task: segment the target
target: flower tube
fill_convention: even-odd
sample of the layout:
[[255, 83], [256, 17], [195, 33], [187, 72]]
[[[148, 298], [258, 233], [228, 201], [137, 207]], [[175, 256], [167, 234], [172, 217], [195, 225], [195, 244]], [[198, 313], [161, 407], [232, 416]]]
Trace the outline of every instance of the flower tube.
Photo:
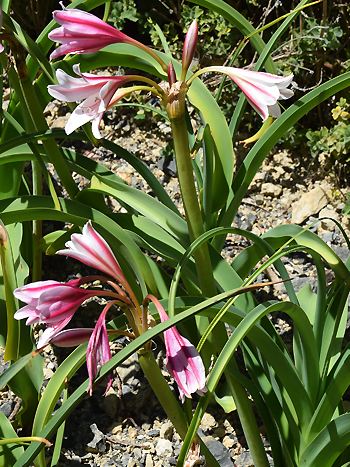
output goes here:
[[[87, 362], [87, 366], [89, 377], [89, 384], [88, 391], [90, 395], [92, 394], [93, 382], [97, 374], [100, 367], [105, 363], [111, 359], [111, 353], [106, 325], [106, 315], [111, 306], [116, 302], [111, 301], [107, 304], [98, 319], [89, 340], [86, 354]], [[109, 376], [105, 393], [112, 386], [112, 377]]]
[[72, 53], [77, 53], [82, 54], [95, 52], [103, 48], [108, 45], [116, 43], [127, 43], [144, 47], [142, 44], [123, 33], [117, 29], [109, 25], [94, 15], [90, 13], [77, 9], [54, 10], [53, 15], [54, 20], [62, 26], [55, 29], [49, 33], [48, 37], [53, 41], [62, 44], [50, 55], [50, 59], [54, 59], [61, 56]]
[[[181, 400], [183, 401], [185, 396], [191, 399], [191, 394], [196, 392], [201, 395], [206, 391], [205, 384], [205, 370], [204, 365], [200, 356], [193, 344], [179, 333], [175, 326], [174, 326], [164, 332], [164, 340], [166, 349], [167, 369], [177, 383], [179, 390]], [[149, 294], [146, 298], [154, 303], [158, 312], [161, 322], [164, 322], [169, 319], [167, 314], [158, 299]]]

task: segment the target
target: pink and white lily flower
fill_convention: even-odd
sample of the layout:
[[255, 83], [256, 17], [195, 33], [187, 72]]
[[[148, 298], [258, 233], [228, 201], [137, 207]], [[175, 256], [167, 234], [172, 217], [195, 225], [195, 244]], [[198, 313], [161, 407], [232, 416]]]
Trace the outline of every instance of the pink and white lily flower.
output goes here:
[[293, 96], [293, 91], [287, 87], [292, 83], [293, 75], [289, 75], [285, 77], [263, 72], [252, 71], [248, 70], [231, 67], [215, 67], [216, 70], [228, 75], [233, 80], [246, 96], [249, 102], [261, 117], [265, 120], [270, 116], [277, 118], [281, 113], [280, 108], [277, 101], [287, 99]]
[[[86, 354], [87, 362], [87, 366], [89, 377], [89, 383], [88, 392], [91, 396], [93, 387], [93, 382], [98, 372], [100, 367], [111, 359], [111, 353], [105, 319], [108, 311], [115, 302], [109, 302], [105, 307], [97, 321], [94, 329], [89, 340]], [[112, 384], [112, 377], [109, 376], [105, 393], [109, 390]]]
[[[195, 347], [191, 342], [179, 333], [175, 326], [174, 326], [164, 332], [164, 340], [166, 349], [167, 365], [167, 369], [177, 383], [179, 390], [181, 400], [183, 401], [185, 396], [191, 399], [191, 394], [196, 392], [201, 395], [206, 391], [205, 382], [205, 369], [201, 358]], [[162, 305], [154, 296], [148, 295], [147, 298], [153, 302], [158, 312], [161, 322], [168, 320], [169, 318]]]
[[18, 320], [27, 318], [26, 324], [29, 325], [36, 323], [44, 323], [49, 325], [38, 341], [38, 349], [47, 344], [52, 338], [67, 325], [80, 305], [87, 299], [96, 294], [96, 291], [79, 288], [80, 278], [63, 283], [55, 281], [42, 281], [31, 283], [19, 288], [15, 289], [14, 293], [15, 297], [27, 304], [15, 313], [14, 318]]
[[70, 134], [78, 128], [88, 122], [92, 121], [92, 130], [95, 137], [100, 139], [99, 125], [105, 111], [113, 105], [118, 100], [124, 97], [125, 92], [123, 91], [116, 95], [117, 90], [133, 78], [126, 76], [102, 76], [89, 73], [81, 73], [78, 65], [74, 65], [73, 70], [79, 78], [72, 77], [59, 68], [56, 73], [58, 85], [48, 85], [48, 91], [50, 95], [59, 100], [69, 102], [81, 102], [74, 110], [67, 123], [65, 129], [66, 134]]
[[54, 59], [61, 56], [72, 53], [78, 53], [80, 54], [96, 52], [108, 45], [116, 43], [128, 43], [138, 46], [142, 45], [137, 41], [111, 26], [92, 14], [78, 9], [65, 9], [53, 11], [54, 20], [62, 26], [50, 32], [48, 36], [51, 40], [63, 44], [50, 55], [50, 59]]
[[110, 247], [100, 234], [94, 229], [90, 221], [83, 226], [82, 234], [72, 234], [70, 241], [66, 242], [66, 249], [57, 251], [57, 254], [71, 257], [87, 265], [103, 272], [109, 276], [116, 279], [121, 282], [125, 283], [125, 277]]
[[214, 71], [225, 74], [231, 78], [242, 91], [251, 105], [264, 120], [271, 116], [277, 118], [281, 115], [280, 107], [277, 101], [287, 99], [293, 96], [293, 91], [288, 89], [293, 79], [293, 75], [281, 76], [263, 72], [252, 71], [238, 68], [221, 66], [211, 66], [200, 71], [202, 72]]

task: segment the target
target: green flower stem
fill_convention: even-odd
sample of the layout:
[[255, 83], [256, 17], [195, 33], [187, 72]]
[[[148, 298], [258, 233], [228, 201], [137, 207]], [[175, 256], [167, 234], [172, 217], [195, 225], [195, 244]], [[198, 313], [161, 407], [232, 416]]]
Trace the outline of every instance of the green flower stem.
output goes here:
[[188, 428], [184, 412], [181, 407], [174, 394], [171, 390], [160, 369], [152, 353], [144, 351], [145, 352], [139, 354], [139, 363], [152, 389], [167, 415], [173, 424], [177, 432], [182, 439], [185, 437]]
[[267, 457], [256, 422], [256, 418], [252, 409], [252, 405], [245, 390], [237, 380], [237, 379], [233, 377], [229, 371], [225, 371], [226, 380], [229, 386], [236, 405], [237, 412], [239, 416], [246, 440], [253, 460], [254, 466], [259, 467], [269, 467], [269, 463]]
[[[185, 96], [181, 94], [181, 89], [177, 100], [167, 105], [167, 109], [171, 124], [175, 153], [176, 159], [177, 171], [185, 213], [191, 241], [192, 242], [197, 238], [204, 233], [203, 221], [195, 184], [186, 123], [185, 116]], [[216, 291], [215, 282], [213, 276], [211, 263], [207, 244], [203, 244], [194, 254], [199, 281], [203, 294], [210, 296], [215, 295]]]
[[[152, 353], [144, 350], [143, 352], [139, 352], [139, 363], [151, 387], [159, 402], [162, 406], [167, 416], [170, 420], [181, 439], [184, 439], [187, 432], [188, 426], [186, 419], [185, 413], [165, 379]], [[209, 467], [219, 467], [218, 463], [204, 443], [199, 439], [195, 439], [194, 442], [200, 442], [202, 450], [206, 459], [206, 465]]]

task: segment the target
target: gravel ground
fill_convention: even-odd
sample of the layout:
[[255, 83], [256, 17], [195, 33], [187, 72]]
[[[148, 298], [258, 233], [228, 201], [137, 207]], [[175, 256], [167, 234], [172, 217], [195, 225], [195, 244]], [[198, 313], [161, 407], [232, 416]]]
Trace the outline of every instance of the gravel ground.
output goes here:
[[[92, 466], [155, 467], [176, 465], [176, 459], [181, 446], [180, 439], [158, 404], [140, 369], [135, 355], [118, 370], [113, 386], [106, 397], [102, 396], [104, 390], [103, 386], [97, 388], [92, 397], [86, 398], [68, 420], [60, 463], [62, 467], [85, 465]], [[348, 218], [342, 215], [344, 202], [340, 189], [334, 189], [334, 180], [330, 175], [324, 176], [311, 171], [285, 151], [278, 151], [270, 157], [256, 176], [235, 220], [234, 225], [260, 235], [271, 228], [284, 223], [299, 223], [318, 222], [311, 228], [345, 260], [349, 252], [341, 234], [333, 222], [319, 219], [328, 216], [340, 221], [349, 233]], [[151, 130], [146, 122], [137, 127], [132, 119], [113, 114], [104, 130], [107, 135], [112, 133], [112, 124], [117, 123], [118, 138], [112, 140], [121, 146], [140, 156], [166, 188], [181, 210], [179, 187], [173, 162], [166, 163], [162, 154], [170, 138], [168, 125], [158, 124]], [[222, 467], [236, 466], [240, 467], [253, 465], [239, 422], [235, 414], [226, 414], [216, 406], [212, 406], [205, 415], [201, 427], [205, 442], [212, 451]], [[107, 151], [85, 149], [92, 159], [102, 162], [131, 185], [150, 193], [149, 188], [141, 177], [126, 163]], [[315, 272], [308, 255], [296, 254], [284, 260], [287, 270], [294, 279], [294, 283], [298, 289], [308, 282], [315, 286]], [[229, 261], [249, 243], [244, 239], [233, 235], [228, 238], [222, 255]], [[0, 410], [13, 419], [18, 408], [18, 401], [10, 390], [0, 394]], [[47, 280], [61, 270], [65, 275], [74, 274], [74, 269], [67, 271], [62, 259], [50, 257], [44, 261], [48, 268]], [[65, 356], [48, 350], [45, 356], [45, 379], [49, 380], [56, 368], [59, 360]], [[63, 109], [51, 103], [47, 118], [57, 126], [63, 127], [67, 118]], [[281, 318], [276, 318], [275, 323], [281, 334], [290, 331], [290, 326]], [[83, 312], [87, 320], [96, 313], [96, 303], [88, 303]], [[81, 369], [71, 382], [72, 389], [86, 377], [85, 369]], [[280, 299], [285, 297], [282, 284], [274, 292]], [[267, 274], [268, 278], [274, 280], [277, 275], [272, 267]], [[156, 357], [161, 361], [165, 358], [160, 345]], [[77, 181], [82, 188], [87, 181], [76, 175]], [[121, 340], [115, 344], [114, 352], [124, 344]], [[0, 373], [7, 367], [0, 361]], [[196, 465], [203, 465], [199, 459]], [[266, 444], [267, 453], [270, 447]]]

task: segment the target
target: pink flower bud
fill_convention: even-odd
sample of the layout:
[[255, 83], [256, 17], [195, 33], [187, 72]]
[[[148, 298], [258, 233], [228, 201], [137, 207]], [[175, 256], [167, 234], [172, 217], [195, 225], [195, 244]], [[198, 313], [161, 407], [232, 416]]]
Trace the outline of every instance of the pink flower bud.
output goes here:
[[76, 328], [74, 329], [67, 329], [59, 332], [51, 339], [51, 343], [59, 347], [74, 347], [79, 345], [89, 340], [94, 329], [92, 328]]
[[172, 86], [176, 81], [176, 74], [172, 63], [170, 62], [168, 66], [167, 75], [168, 73], [168, 81], [170, 86]]
[[198, 25], [195, 19], [191, 24], [186, 35], [183, 47], [182, 60], [182, 77], [184, 78], [192, 62], [194, 55], [196, 47], [198, 36]]
[[[89, 386], [88, 391], [90, 395], [92, 394], [93, 382], [97, 374], [100, 367], [111, 359], [111, 353], [105, 319], [112, 302], [109, 302], [104, 309], [97, 321], [94, 329], [89, 340], [86, 354], [87, 360], [87, 366], [89, 377]], [[106, 391], [106, 393], [112, 384], [112, 379], [109, 375]]]
[[19, 288], [15, 289], [14, 293], [15, 297], [27, 304], [15, 313], [14, 318], [18, 320], [27, 318], [26, 324], [29, 325], [36, 323], [44, 323], [49, 325], [40, 338], [37, 345], [39, 349], [44, 346], [59, 332], [69, 323], [76, 311], [83, 302], [97, 293], [95, 291], [80, 288], [80, 278], [64, 283], [49, 280], [31, 283]]
[[62, 26], [49, 33], [48, 37], [53, 41], [63, 44], [51, 54], [50, 59], [54, 59], [63, 55], [74, 53], [90, 53], [98, 51], [108, 45], [116, 43], [129, 43], [140, 47], [140, 43], [113, 27], [109, 25], [97, 17], [87, 12], [77, 9], [65, 9], [53, 11], [53, 18]]

